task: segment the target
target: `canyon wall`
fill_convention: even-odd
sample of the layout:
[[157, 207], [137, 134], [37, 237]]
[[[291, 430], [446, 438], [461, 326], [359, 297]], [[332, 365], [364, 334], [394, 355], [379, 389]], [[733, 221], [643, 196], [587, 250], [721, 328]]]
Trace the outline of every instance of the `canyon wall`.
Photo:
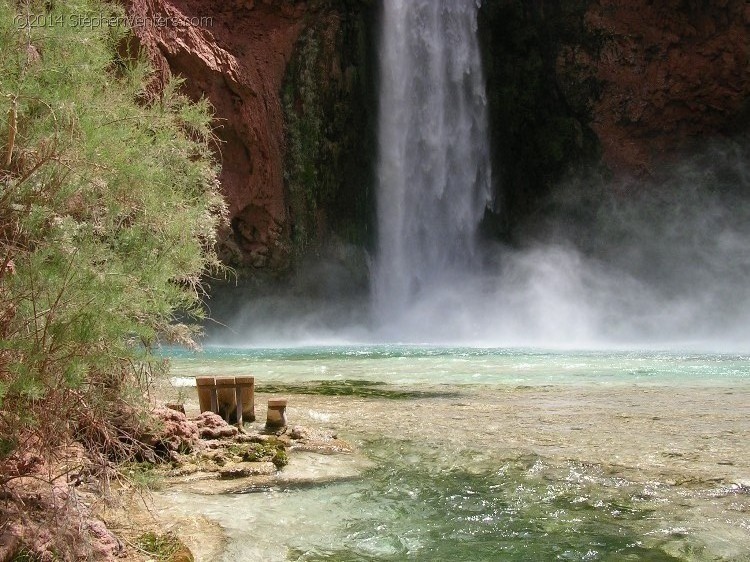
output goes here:
[[[372, 240], [374, 138], [377, 118], [376, 49], [378, 2], [365, 0], [232, 0], [129, 0], [129, 13], [147, 23], [135, 26], [137, 45], [144, 47], [155, 69], [154, 91], [163, 86], [171, 74], [185, 78], [184, 90], [195, 99], [205, 95], [215, 107], [222, 186], [230, 206], [231, 222], [222, 235], [222, 254], [226, 262], [245, 271], [285, 271], [309, 253], [315, 254], [330, 238], [368, 247]], [[489, 235], [510, 238], [526, 217], [538, 211], [546, 195], [567, 174], [597, 165], [609, 174], [649, 175], [654, 166], [703, 139], [745, 132], [750, 121], [749, 92], [750, 7], [742, 0], [483, 0], [479, 22], [490, 108], [497, 200], [485, 223]]]
[[750, 7], [744, 0], [594, 0], [483, 0], [479, 34], [483, 41], [495, 154], [498, 199], [494, 221], [502, 236], [511, 237], [527, 216], [540, 211], [547, 194], [568, 172], [580, 172], [582, 167], [600, 165], [608, 175], [649, 176], [655, 167], [715, 136], [730, 136], [747, 131], [750, 120]]
[[297, 260], [310, 251], [319, 251], [332, 234], [341, 242], [367, 247], [373, 244], [374, 196], [372, 191], [374, 163], [377, 156], [376, 127], [378, 104], [376, 82], [377, 65], [375, 40], [377, 11], [368, 4], [355, 1], [341, 3], [310, 18], [306, 27], [299, 37], [287, 71], [281, 94], [285, 125], [285, 144], [284, 175], [292, 226], [291, 239]]
[[647, 173], [654, 162], [701, 139], [719, 134], [732, 134], [746, 129], [750, 115], [750, 4], [743, 0], [671, 0], [655, 2], [651, 0], [599, 0], [588, 7], [584, 17], [585, 28], [594, 40], [589, 46], [575, 43], [560, 46], [556, 62], [556, 72], [566, 99], [575, 100], [580, 80], [590, 80], [599, 84], [598, 94], [590, 99], [591, 126], [601, 141], [604, 161], [615, 171]]
[[338, 225], [343, 222], [327, 219], [327, 206], [357, 219], [366, 214], [368, 188], [363, 170], [369, 169], [361, 149], [365, 149], [371, 112], [366, 105], [366, 82], [371, 80], [365, 58], [369, 31], [366, 3], [348, 1], [234, 0], [131, 0], [126, 7], [135, 27], [135, 48], [143, 48], [154, 69], [153, 92], [159, 92], [173, 75], [184, 79], [183, 89], [192, 99], [209, 98], [216, 116], [217, 153], [222, 164], [221, 185], [229, 205], [230, 223], [221, 234], [221, 254], [225, 262], [238, 269], [284, 271], [313, 243], [325, 237], [331, 224]]

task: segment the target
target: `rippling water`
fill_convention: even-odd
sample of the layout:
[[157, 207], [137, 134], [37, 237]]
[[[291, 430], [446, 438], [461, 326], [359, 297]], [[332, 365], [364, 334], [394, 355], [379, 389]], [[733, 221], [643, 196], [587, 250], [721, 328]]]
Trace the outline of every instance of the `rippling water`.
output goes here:
[[415, 398], [395, 400], [357, 396], [290, 396], [291, 423], [330, 426], [357, 443], [373, 464], [357, 479], [311, 487], [269, 489], [254, 493], [208, 496], [176, 491], [164, 493], [175, 513], [197, 510], [222, 524], [229, 538], [223, 560], [741, 560], [750, 560], [750, 429], [750, 356], [738, 355], [620, 352], [564, 352], [406, 346], [352, 346], [285, 349], [208, 348], [203, 354], [170, 351], [176, 378], [204, 374], [253, 373], [258, 384], [290, 384], [313, 391], [321, 381], [353, 380], [383, 383], [389, 389], [434, 391]]
[[545, 384], [616, 383], [652, 382], [659, 384], [683, 383], [690, 384], [730, 384], [750, 380], [750, 355], [649, 352], [569, 352], [514, 349], [384, 345], [365, 346], [304, 347], [294, 348], [239, 348], [209, 347], [199, 354], [171, 348], [168, 354], [177, 373], [191, 376], [219, 371], [224, 374], [253, 372], [260, 380], [299, 381], [340, 378], [368, 380], [398, 384]]

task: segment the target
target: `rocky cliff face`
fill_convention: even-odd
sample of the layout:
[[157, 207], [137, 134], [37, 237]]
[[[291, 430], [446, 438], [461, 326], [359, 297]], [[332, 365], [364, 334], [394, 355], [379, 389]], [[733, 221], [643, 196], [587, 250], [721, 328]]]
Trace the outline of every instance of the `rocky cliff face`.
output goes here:
[[292, 223], [292, 243], [297, 259], [311, 249], [317, 250], [332, 232], [341, 241], [361, 246], [370, 246], [373, 236], [374, 201], [372, 172], [377, 150], [375, 134], [377, 117], [375, 35], [376, 10], [361, 1], [338, 2], [334, 9], [320, 12], [310, 19], [299, 37], [287, 71], [281, 95], [285, 118], [286, 150], [284, 165], [285, 181]]
[[[223, 169], [221, 180], [230, 207], [231, 225], [222, 236], [224, 260], [235, 266], [277, 271], [286, 269], [333, 232], [340, 238], [365, 246], [371, 238], [372, 172], [377, 101], [375, 47], [377, 3], [366, 0], [129, 0], [128, 13], [149, 25], [136, 25], [136, 33], [156, 69], [155, 87], [163, 86], [170, 74], [185, 77], [184, 89], [194, 97], [207, 96], [215, 108]], [[571, 169], [601, 162], [614, 174], [648, 174], [653, 165], [700, 139], [736, 132], [750, 124], [749, 93], [750, 8], [744, 0], [669, 0], [662, 2], [639, 0], [484, 0], [479, 17], [492, 122], [498, 197], [497, 214], [486, 221], [494, 236], [510, 236], [524, 217], [535, 212], [544, 196]]]
[[[215, 109], [218, 138], [221, 142], [217, 148], [222, 164], [221, 183], [229, 205], [231, 224], [222, 235], [224, 260], [235, 266], [283, 270], [290, 265], [297, 246], [310, 237], [297, 235], [302, 225], [314, 235], [320, 234], [309, 224], [308, 214], [322, 212], [313, 195], [310, 204], [303, 203], [308, 195], [291, 192], [285, 180], [285, 164], [288, 151], [285, 110], [281, 95], [291, 60], [300, 60], [298, 39], [314, 28], [320, 56], [326, 56], [326, 64], [312, 70], [320, 91], [327, 86], [331, 96], [343, 98], [342, 106], [348, 107], [347, 98], [353, 87], [351, 75], [356, 72], [357, 56], [342, 56], [348, 47], [341, 38], [344, 32], [351, 33], [347, 10], [336, 2], [314, 1], [307, 3], [288, 0], [131, 0], [127, 7], [134, 22], [138, 42], [145, 50], [156, 71], [154, 89], [159, 90], [172, 75], [184, 78], [183, 89], [194, 98], [207, 97]], [[308, 111], [318, 110], [318, 119], [330, 118], [322, 109], [305, 105], [309, 92], [290, 92], [291, 110], [303, 120]], [[337, 146], [337, 153], [346, 153], [346, 147]], [[308, 82], [299, 86], [311, 88]]]
[[590, 108], [590, 125], [601, 142], [604, 161], [616, 172], [648, 172], [652, 164], [699, 139], [722, 133], [729, 134], [748, 124], [750, 84], [750, 4], [743, 0], [672, 0], [661, 2], [646, 0], [601, 0], [591, 3], [584, 15], [584, 26], [594, 41], [587, 45], [575, 42], [560, 46], [556, 62], [556, 70], [562, 90], [571, 101], [576, 98], [580, 82], [588, 80], [599, 84], [598, 92], [587, 101]]
[[652, 168], [702, 140], [747, 129], [750, 115], [750, 7], [742, 0], [672, 0], [660, 3], [649, 0], [537, 0], [484, 0], [480, 20], [480, 33], [484, 47], [489, 102], [492, 115], [500, 217], [495, 220], [505, 230], [499, 234], [511, 236], [525, 217], [538, 211], [545, 194], [570, 170], [601, 162], [612, 175], [650, 175]]

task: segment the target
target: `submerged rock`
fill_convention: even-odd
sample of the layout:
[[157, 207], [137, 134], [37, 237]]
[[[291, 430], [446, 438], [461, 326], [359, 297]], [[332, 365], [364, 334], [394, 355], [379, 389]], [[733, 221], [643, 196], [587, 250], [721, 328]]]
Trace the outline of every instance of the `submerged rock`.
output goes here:
[[308, 439], [310, 435], [309, 431], [305, 428], [301, 426], [293, 426], [289, 432], [290, 439], [299, 440]]
[[273, 462], [242, 462], [232, 463], [227, 464], [219, 470], [219, 476], [224, 479], [237, 478], [252, 476], [273, 475], [277, 469]]

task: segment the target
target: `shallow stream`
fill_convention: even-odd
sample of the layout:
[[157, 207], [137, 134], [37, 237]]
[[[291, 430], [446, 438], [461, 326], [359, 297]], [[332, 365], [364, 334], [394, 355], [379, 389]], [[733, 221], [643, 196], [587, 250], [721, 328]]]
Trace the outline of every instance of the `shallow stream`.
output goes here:
[[202, 354], [172, 353], [174, 381], [178, 386], [197, 374], [254, 374], [261, 406], [264, 392], [289, 396], [289, 423], [330, 428], [359, 446], [366, 461], [353, 479], [349, 462], [337, 481], [335, 458], [316, 466], [315, 456], [301, 455], [287, 470], [319, 471], [328, 482], [315, 486], [286, 486], [232, 494], [198, 494], [184, 489], [163, 491], [158, 499], [168, 516], [199, 513], [222, 526], [227, 538], [222, 560], [666, 560], [750, 560], [750, 356], [648, 352], [558, 352], [405, 346], [353, 346], [286, 349], [245, 349], [211, 348]]

